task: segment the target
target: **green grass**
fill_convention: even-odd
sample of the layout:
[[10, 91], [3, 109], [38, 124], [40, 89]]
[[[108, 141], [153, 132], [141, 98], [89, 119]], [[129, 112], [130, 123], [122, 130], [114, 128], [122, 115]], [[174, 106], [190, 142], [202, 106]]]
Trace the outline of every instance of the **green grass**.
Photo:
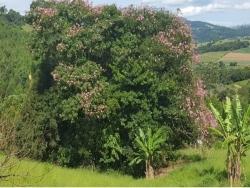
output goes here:
[[237, 62], [237, 66], [245, 67], [249, 67], [250, 65], [250, 61], [237, 61], [231, 60], [233, 61], [227, 60], [223, 60], [222, 58], [222, 60], [226, 65], [230, 65], [231, 62]]
[[[118, 173], [101, 173], [87, 169], [71, 169], [59, 167], [46, 163], [41, 163], [28, 160], [22, 160], [13, 170], [19, 177], [12, 178], [7, 181], [1, 181], [0, 186], [77, 186], [152, 186], [228, 186], [224, 169], [225, 151], [223, 150], [207, 150], [205, 154], [202, 154], [200, 150], [190, 149], [179, 151], [190, 159], [195, 159], [200, 156], [203, 155], [208, 158], [187, 164], [182, 167], [177, 168], [164, 177], [156, 178], [155, 180], [135, 179], [129, 176], [117, 174]], [[250, 163], [246, 162], [250, 160], [250, 154], [245, 161], [245, 171], [247, 180], [243, 185], [250, 185]]]
[[220, 51], [218, 52], [210, 52], [201, 54], [201, 61], [205, 63], [212, 62], [216, 62], [218, 61], [229, 52], [224, 51]]
[[26, 24], [22, 26], [22, 29], [26, 32], [32, 32], [33, 30], [32, 26], [27, 24]]
[[250, 47], [246, 48], [242, 48], [238, 50], [233, 51], [235, 52], [242, 53], [250, 53]]
[[226, 87], [230, 89], [234, 89], [238, 86], [242, 88], [247, 87], [249, 85], [250, 81], [250, 79], [246, 79], [248, 80], [245, 80], [237, 82], [231, 83], [233, 84], [226, 85]]

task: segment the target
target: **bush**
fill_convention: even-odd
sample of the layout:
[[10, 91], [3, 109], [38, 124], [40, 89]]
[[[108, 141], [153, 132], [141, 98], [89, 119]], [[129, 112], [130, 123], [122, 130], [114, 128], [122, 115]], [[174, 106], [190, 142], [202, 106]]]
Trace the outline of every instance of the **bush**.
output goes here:
[[230, 62], [230, 64], [228, 65], [233, 66], [237, 66], [238, 63], [236, 62]]

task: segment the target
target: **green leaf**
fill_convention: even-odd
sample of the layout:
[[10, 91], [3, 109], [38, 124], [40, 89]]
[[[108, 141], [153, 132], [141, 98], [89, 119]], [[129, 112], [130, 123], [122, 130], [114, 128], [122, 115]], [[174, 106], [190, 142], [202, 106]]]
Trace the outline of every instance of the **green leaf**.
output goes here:
[[219, 112], [213, 105], [214, 104], [210, 103], [210, 107], [214, 115], [218, 122], [224, 133], [225, 134], [228, 132], [226, 131], [224, 121]]
[[210, 127], [209, 129], [215, 136], [225, 138], [225, 135], [222, 133], [224, 132], [222, 132], [216, 128], [214, 128]]

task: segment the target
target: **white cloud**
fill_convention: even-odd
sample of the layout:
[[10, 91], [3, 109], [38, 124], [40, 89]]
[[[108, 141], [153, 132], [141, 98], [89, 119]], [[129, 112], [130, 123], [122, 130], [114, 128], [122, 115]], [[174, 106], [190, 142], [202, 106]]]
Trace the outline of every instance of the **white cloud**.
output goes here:
[[235, 8], [238, 9], [242, 10], [246, 10], [250, 9], [250, 2], [247, 2], [239, 5], [235, 5]]
[[233, 9], [242, 10], [246, 10], [250, 9], [250, 2], [244, 2], [240, 4], [235, 3], [232, 1], [219, 1], [212, 3], [202, 6], [189, 6], [182, 8], [181, 9], [182, 12], [184, 16], [190, 16], [195, 15], [206, 12], [220, 11], [225, 10]]
[[229, 6], [225, 4], [221, 4], [213, 3], [215, 4], [210, 4], [203, 6], [189, 6], [181, 9], [182, 13], [187, 16], [199, 14], [203, 12], [207, 12], [216, 11], [220, 10], [227, 9]]
[[178, 5], [187, 3], [191, 3], [194, 1], [192, 0], [142, 0], [144, 4], [145, 3], [149, 3], [154, 4], [158, 3], [168, 5]]

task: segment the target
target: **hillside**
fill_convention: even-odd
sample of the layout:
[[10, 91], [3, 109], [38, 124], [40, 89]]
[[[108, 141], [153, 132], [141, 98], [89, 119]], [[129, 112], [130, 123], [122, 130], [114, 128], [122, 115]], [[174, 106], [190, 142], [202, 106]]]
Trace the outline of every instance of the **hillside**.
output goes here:
[[10, 24], [0, 17], [0, 58], [0, 66], [1, 70], [0, 79], [0, 98], [10, 95], [23, 93], [25, 89], [28, 85], [27, 80], [28, 82], [28, 76], [31, 70], [32, 58], [29, 51], [28, 46], [28, 41], [29, 37], [28, 33], [23, 30], [21, 26], [18, 26]]
[[225, 39], [203, 43], [199, 43], [198, 48], [201, 55], [201, 58], [202, 62], [217, 62], [222, 61], [225, 63], [230, 63], [237, 62], [239, 66], [240, 65], [245, 66], [249, 66], [250, 60], [250, 42], [249, 37], [239, 37], [236, 39]]
[[250, 26], [241, 26], [232, 28], [221, 26], [216, 25], [204, 22], [198, 21], [189, 21], [187, 22], [191, 25], [194, 39], [198, 41], [199, 42], [208, 42], [210, 41], [223, 39], [241, 37], [246, 36], [250, 36]]

